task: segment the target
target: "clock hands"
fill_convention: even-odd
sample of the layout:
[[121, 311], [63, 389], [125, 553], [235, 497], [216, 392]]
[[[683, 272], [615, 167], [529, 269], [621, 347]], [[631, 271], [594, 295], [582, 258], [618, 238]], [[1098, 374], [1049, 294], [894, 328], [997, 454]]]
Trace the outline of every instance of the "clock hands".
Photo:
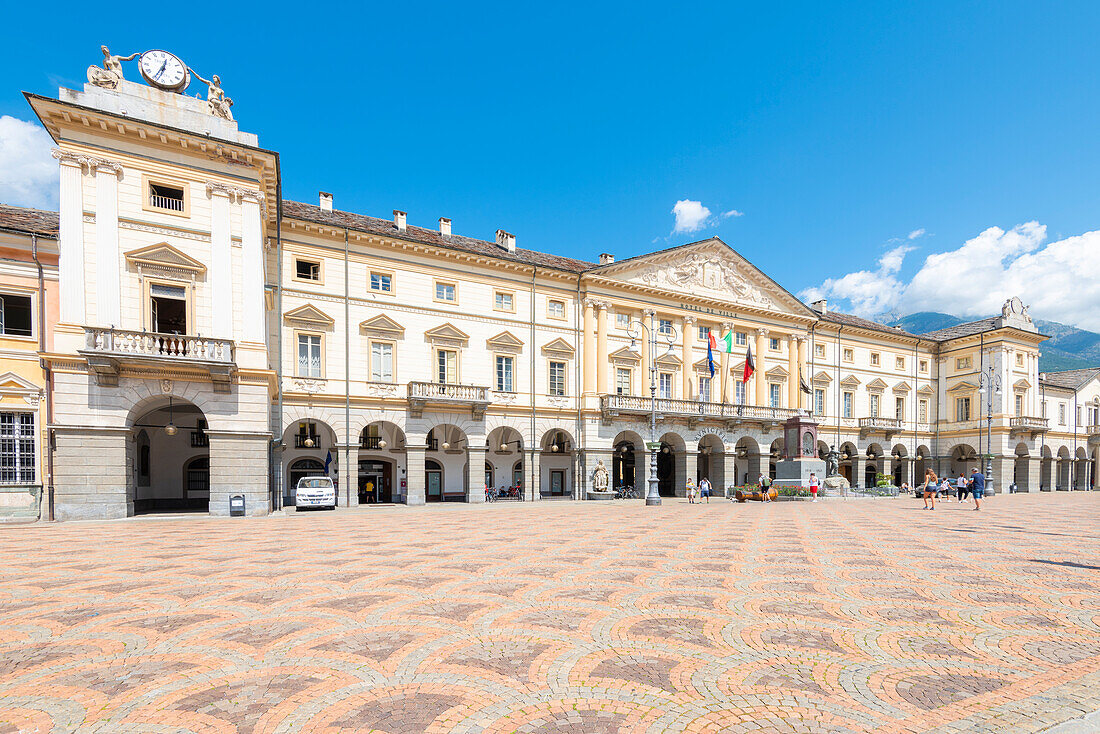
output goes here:
[[163, 61], [161, 66], [157, 73], [153, 76], [155, 80], [160, 81], [160, 78], [166, 68], [168, 61], [167, 56]]

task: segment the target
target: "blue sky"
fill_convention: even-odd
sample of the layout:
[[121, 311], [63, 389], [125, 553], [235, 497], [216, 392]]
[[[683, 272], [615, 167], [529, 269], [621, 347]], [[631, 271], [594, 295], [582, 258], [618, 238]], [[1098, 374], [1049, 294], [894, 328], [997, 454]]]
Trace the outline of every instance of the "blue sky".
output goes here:
[[[490, 239], [498, 227], [515, 233], [520, 246], [592, 259], [601, 250], [620, 257], [717, 234], [790, 290], [809, 297], [819, 292], [863, 313], [931, 308], [973, 316], [991, 312], [1022, 288], [1034, 314], [1100, 329], [1100, 270], [1073, 273], [1065, 259], [1100, 245], [1100, 3], [960, 2], [882, 3], [566, 4], [532, 9], [523, 4], [222, 4], [130, 13], [88, 12], [88, 5], [50, 6], [49, 16], [30, 4], [6, 9], [9, 28], [50, 28], [42, 32], [8, 34], [0, 114], [30, 121], [21, 90], [51, 93], [83, 83], [85, 66], [99, 61], [98, 44], [125, 53], [163, 46], [205, 75], [219, 72], [241, 126], [281, 153], [286, 197], [314, 202], [319, 189], [334, 192], [337, 208], [387, 217], [393, 208], [408, 210], [411, 224], [434, 226], [439, 216], [450, 216], [458, 233]], [[12, 199], [13, 143], [0, 153], [1, 198]], [[957, 264], [1009, 252], [995, 267], [977, 274]], [[982, 295], [937, 303], [941, 286], [947, 294], [982, 286]], [[700, 229], [674, 232], [676, 203]], [[953, 255], [929, 270], [928, 255]], [[1095, 284], [1083, 295], [1073, 278]]]

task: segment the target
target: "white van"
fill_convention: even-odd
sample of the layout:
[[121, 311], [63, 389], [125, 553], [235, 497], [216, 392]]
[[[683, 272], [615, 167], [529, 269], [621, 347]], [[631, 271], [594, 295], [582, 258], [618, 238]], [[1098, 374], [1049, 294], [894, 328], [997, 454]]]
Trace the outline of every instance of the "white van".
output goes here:
[[332, 479], [326, 476], [312, 476], [299, 479], [295, 494], [295, 504], [297, 508], [323, 508], [336, 509], [336, 491]]

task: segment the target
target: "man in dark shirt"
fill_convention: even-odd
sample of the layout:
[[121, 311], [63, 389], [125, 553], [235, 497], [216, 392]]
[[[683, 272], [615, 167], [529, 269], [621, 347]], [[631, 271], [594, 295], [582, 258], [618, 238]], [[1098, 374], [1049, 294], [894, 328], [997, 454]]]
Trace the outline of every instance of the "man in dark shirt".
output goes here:
[[970, 490], [975, 502], [975, 506], [974, 510], [980, 510], [981, 505], [981, 501], [984, 496], [985, 482], [986, 480], [983, 474], [976, 468], [972, 469], [969, 486]]

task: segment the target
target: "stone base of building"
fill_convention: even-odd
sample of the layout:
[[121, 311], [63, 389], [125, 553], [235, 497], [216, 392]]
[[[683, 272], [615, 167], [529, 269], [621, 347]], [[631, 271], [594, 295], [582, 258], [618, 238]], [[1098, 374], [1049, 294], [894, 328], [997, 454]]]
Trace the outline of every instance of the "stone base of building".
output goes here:
[[124, 518], [134, 515], [134, 503], [131, 488], [131, 460], [127, 429], [59, 428], [55, 428], [55, 516], [57, 520], [96, 520]]

